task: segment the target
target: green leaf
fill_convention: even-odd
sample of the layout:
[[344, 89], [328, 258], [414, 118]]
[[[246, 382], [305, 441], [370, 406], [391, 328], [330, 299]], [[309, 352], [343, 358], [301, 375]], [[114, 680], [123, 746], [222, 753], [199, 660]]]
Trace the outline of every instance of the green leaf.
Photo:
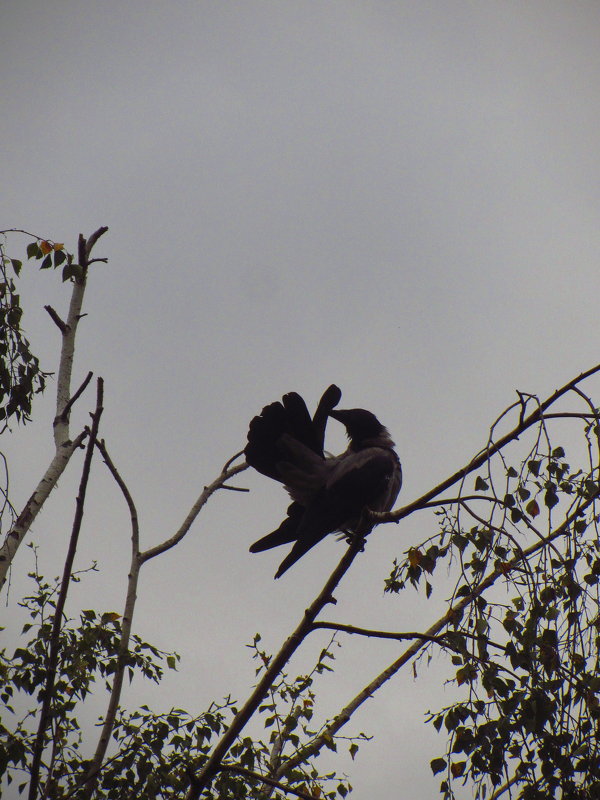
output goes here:
[[63, 250], [56, 250], [53, 255], [54, 263], [55, 268], [59, 266], [67, 259], [67, 253]]
[[559, 446], [552, 451], [551, 456], [554, 458], [559, 459], [564, 457], [565, 453], [564, 449], [560, 446]]
[[489, 485], [488, 484], [481, 476], [477, 476], [475, 483], [475, 491], [484, 491], [489, 489]]
[[507, 476], [511, 478], [513, 478], [518, 477], [518, 473], [512, 466], [510, 466], [507, 472]]
[[534, 461], [536, 460], [530, 460], [527, 465], [529, 470], [534, 476], [538, 477], [541, 464], [540, 460]]
[[167, 665], [171, 670], [175, 670], [177, 669], [176, 662], [177, 664], [176, 659], [174, 655], [168, 655], [166, 659]]
[[559, 499], [553, 486], [547, 487], [544, 497], [544, 502], [546, 506], [550, 509], [557, 505], [559, 501]]
[[434, 775], [440, 773], [446, 769], [446, 760], [443, 758], [437, 758], [430, 761], [430, 766]]
[[37, 242], [31, 242], [27, 247], [26, 251], [28, 259], [34, 258], [38, 258], [41, 253]]
[[80, 280], [83, 275], [83, 271], [80, 265], [75, 263], [69, 263], [63, 268], [62, 277], [63, 282], [64, 282], [72, 278], [76, 280]]
[[52, 256], [53, 255], [49, 254], [44, 257], [44, 258], [41, 265], [40, 264], [40, 269], [48, 269], [52, 267]]
[[15, 273], [18, 276], [20, 273], [22, 265], [22, 261], [21, 261], [17, 259], [11, 259], [11, 263]]
[[354, 742], [350, 745], [349, 750], [349, 752], [351, 756], [352, 760], [354, 760], [355, 756], [359, 749], [359, 746], [355, 743]]

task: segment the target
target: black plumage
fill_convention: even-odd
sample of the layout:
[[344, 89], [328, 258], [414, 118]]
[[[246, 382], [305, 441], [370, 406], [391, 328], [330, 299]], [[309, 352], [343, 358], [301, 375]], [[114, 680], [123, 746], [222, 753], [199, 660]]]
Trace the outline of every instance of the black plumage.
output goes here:
[[[399, 491], [402, 478], [401, 467], [388, 432], [372, 413], [363, 409], [334, 410], [342, 395], [337, 386], [331, 386], [324, 394], [312, 419], [302, 398], [297, 393], [289, 393], [278, 402], [265, 407], [260, 415], [251, 421], [245, 453], [248, 463], [262, 473], [284, 484], [293, 500], [287, 511], [287, 516], [276, 530], [254, 543], [250, 552], [257, 552], [294, 541], [292, 549], [280, 566], [275, 576], [279, 577], [297, 560], [329, 533], [339, 531], [349, 536], [365, 536], [373, 529], [364, 510], [382, 511], [391, 509]], [[344, 424], [350, 441], [347, 450], [339, 456], [331, 457], [324, 454], [324, 435], [328, 417], [332, 417]]]

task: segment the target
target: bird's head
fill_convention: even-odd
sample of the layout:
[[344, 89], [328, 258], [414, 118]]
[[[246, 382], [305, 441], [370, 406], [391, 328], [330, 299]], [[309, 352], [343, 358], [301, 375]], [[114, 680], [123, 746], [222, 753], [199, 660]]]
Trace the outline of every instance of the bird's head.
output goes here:
[[374, 446], [393, 447], [393, 443], [386, 428], [380, 423], [374, 414], [364, 409], [350, 409], [346, 410], [331, 410], [329, 415], [343, 424], [346, 428], [351, 448], [356, 450]]

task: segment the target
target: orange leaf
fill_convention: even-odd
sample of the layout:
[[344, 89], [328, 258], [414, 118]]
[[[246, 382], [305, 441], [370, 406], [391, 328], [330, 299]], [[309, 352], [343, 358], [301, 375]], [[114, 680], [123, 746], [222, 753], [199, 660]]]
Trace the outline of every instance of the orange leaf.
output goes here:
[[48, 241], [42, 240], [40, 243], [40, 249], [44, 255], [48, 255], [52, 251], [53, 247], [52, 246]]
[[455, 762], [451, 764], [450, 769], [451, 773], [454, 778], [459, 777], [463, 775], [466, 765], [466, 761], [460, 762]]

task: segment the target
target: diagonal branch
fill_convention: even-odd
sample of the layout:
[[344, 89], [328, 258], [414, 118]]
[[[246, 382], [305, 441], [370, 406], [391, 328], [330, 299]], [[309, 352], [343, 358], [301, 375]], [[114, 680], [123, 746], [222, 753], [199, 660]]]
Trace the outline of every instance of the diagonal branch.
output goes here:
[[236, 773], [250, 779], [259, 781], [271, 787], [279, 790], [287, 794], [291, 794], [303, 800], [315, 800], [315, 796], [294, 788], [288, 785], [282, 784], [274, 779], [268, 777], [261, 774], [239, 766], [231, 764], [223, 764], [219, 767], [219, 771], [227, 771]]
[[313, 628], [314, 621], [324, 606], [335, 601], [332, 594], [358, 554], [362, 545], [362, 541], [356, 540], [350, 544], [344, 555], [318, 595], [304, 613], [297, 627], [287, 639], [278, 653], [274, 656], [258, 684], [244, 705], [237, 714], [198, 775], [192, 778], [187, 800], [198, 800], [203, 790], [209, 785], [220, 768], [223, 760], [236, 739], [268, 693], [277, 676]]
[[283, 776], [290, 770], [318, 753], [350, 719], [357, 709], [400, 670], [403, 666], [414, 658], [424, 646], [450, 624], [469, 606], [498, 580], [521, 563], [553, 541], [567, 533], [572, 523], [596, 501], [600, 492], [597, 492], [576, 507], [557, 528], [541, 541], [537, 541], [529, 547], [518, 553], [511, 559], [496, 567], [468, 594], [462, 598], [426, 630], [420, 638], [415, 640], [403, 653], [354, 697], [348, 704], [324, 729], [313, 741], [301, 748], [290, 758], [281, 765], [275, 774], [276, 779]]
[[388, 522], [398, 522], [408, 516], [414, 511], [422, 508], [442, 492], [465, 478], [469, 474], [477, 470], [496, 453], [503, 449], [509, 443], [517, 439], [526, 430], [538, 422], [545, 416], [544, 412], [560, 398], [576, 388], [578, 384], [600, 371], [600, 363], [570, 381], [537, 406], [531, 414], [525, 417], [522, 409], [519, 422], [512, 430], [492, 444], [485, 448], [465, 466], [458, 470], [419, 498], [399, 509], [389, 512], [371, 512], [371, 517], [379, 523]]

